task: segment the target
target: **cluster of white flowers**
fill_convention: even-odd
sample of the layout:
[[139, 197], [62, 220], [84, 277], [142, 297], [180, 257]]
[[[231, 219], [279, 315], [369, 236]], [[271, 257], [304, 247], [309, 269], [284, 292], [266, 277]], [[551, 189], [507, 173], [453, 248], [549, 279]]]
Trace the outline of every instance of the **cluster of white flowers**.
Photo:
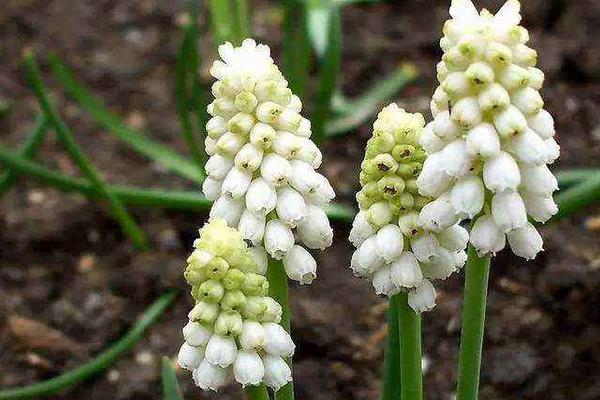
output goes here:
[[207, 199], [215, 201], [210, 212], [210, 218], [224, 218], [230, 226], [237, 227], [243, 236], [260, 249], [264, 249], [275, 259], [282, 259], [289, 278], [304, 284], [311, 283], [316, 276], [316, 261], [306, 249], [324, 249], [332, 244], [333, 232], [324, 210], [335, 194], [328, 180], [316, 171], [322, 160], [321, 152], [311, 139], [311, 122], [300, 115], [302, 103], [287, 86], [287, 82], [271, 58], [268, 46], [257, 44], [251, 39], [245, 39], [240, 47], [234, 47], [229, 43], [219, 46], [219, 53], [223, 61], [215, 61], [210, 72], [217, 80], [211, 89], [215, 99], [207, 108], [212, 117], [207, 124], [206, 152], [211, 156], [206, 165], [207, 178], [202, 187]]
[[543, 71], [535, 67], [537, 60], [536, 51], [526, 45], [529, 39], [528, 31], [520, 25], [520, 1], [510, 0], [494, 15], [484, 9], [479, 14], [471, 0], [453, 0], [450, 9], [451, 19], [446, 22], [440, 45], [444, 52], [443, 59], [437, 66], [439, 85], [434, 94], [430, 109], [435, 119], [427, 125], [420, 141], [428, 156], [417, 182], [420, 193], [437, 199], [421, 210], [420, 222], [431, 231], [442, 231], [467, 218], [475, 219], [469, 239], [480, 255], [494, 254], [505, 247], [506, 238], [514, 254], [530, 260], [542, 250], [543, 240], [528, 218], [543, 224], [558, 211], [551, 194], [558, 189], [557, 180], [547, 166], [559, 157], [559, 147], [554, 138], [555, 132], [553, 118], [545, 109], [540, 92], [544, 79]]
[[268, 296], [268, 283], [263, 275], [266, 270], [266, 263], [263, 257], [249, 249], [238, 231], [228, 226], [225, 220], [215, 219], [200, 229], [200, 238], [194, 242], [195, 249], [187, 260], [188, 264], [184, 275], [190, 285], [196, 304], [189, 314], [189, 322], [183, 329], [184, 342], [179, 351], [178, 360], [181, 367], [191, 371], [195, 383], [204, 390], [215, 390], [231, 382], [232, 377], [243, 386], [264, 383], [276, 391], [292, 380], [291, 370], [284, 358], [291, 357], [295, 349], [292, 339], [280, 324], [282, 308], [275, 300]]
[[436, 293], [431, 280], [444, 279], [463, 266], [467, 257], [465, 251], [468, 240], [468, 232], [456, 223], [439, 230], [431, 230], [419, 222], [419, 211], [428, 206], [430, 199], [419, 194], [416, 181], [425, 159], [425, 152], [418, 143], [425, 123], [422, 114], [410, 114], [392, 103], [380, 112], [373, 128], [373, 135], [367, 144], [364, 160], [361, 165], [360, 182], [363, 189], [356, 195], [360, 210], [353, 223], [349, 239], [357, 249], [352, 256], [351, 268], [356, 276], [370, 278], [377, 293], [390, 296], [402, 290], [408, 291], [408, 304], [418, 313], [434, 308]]

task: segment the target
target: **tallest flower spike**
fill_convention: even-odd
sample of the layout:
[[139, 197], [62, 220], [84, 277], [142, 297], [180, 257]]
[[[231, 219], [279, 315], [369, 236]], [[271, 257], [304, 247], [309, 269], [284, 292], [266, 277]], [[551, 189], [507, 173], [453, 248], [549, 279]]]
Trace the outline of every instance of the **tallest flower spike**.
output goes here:
[[324, 209], [335, 195], [327, 179], [315, 171], [322, 162], [321, 152], [311, 140], [311, 122], [300, 115], [302, 105], [300, 99], [291, 92], [286, 81], [270, 56], [269, 47], [246, 38], [240, 47], [234, 47], [229, 43], [219, 46], [219, 53], [222, 59], [214, 62], [210, 72], [217, 80], [211, 88], [215, 99], [207, 108], [212, 117], [207, 124], [206, 152], [211, 156], [205, 167], [208, 176], [203, 185], [204, 196], [215, 202], [210, 212], [211, 219], [224, 218], [230, 226], [238, 228], [244, 238], [252, 243], [256, 252], [268, 252], [273, 259], [282, 260], [288, 277], [303, 284], [310, 284], [316, 276], [316, 261], [306, 249], [324, 249], [332, 244], [333, 232]]
[[444, 37], [439, 41], [444, 54], [437, 67], [439, 86], [434, 93], [430, 108], [435, 120], [426, 126], [420, 141], [429, 156], [417, 181], [420, 193], [437, 199], [421, 210], [420, 222], [433, 231], [440, 231], [466, 218], [475, 220], [469, 239], [481, 256], [498, 252], [505, 247], [506, 237], [514, 254], [532, 260], [542, 249], [542, 238], [527, 217], [542, 224], [558, 211], [551, 194], [558, 189], [557, 180], [547, 167], [559, 157], [559, 147], [554, 138], [555, 132], [553, 118], [544, 108], [544, 102], [539, 92], [544, 80], [544, 73], [536, 67], [537, 52], [526, 45], [529, 39], [528, 31], [520, 25], [520, 3], [516, 0], [510, 0], [494, 15], [484, 9], [479, 14], [470, 0], [453, 0], [450, 9], [451, 19], [444, 24]]

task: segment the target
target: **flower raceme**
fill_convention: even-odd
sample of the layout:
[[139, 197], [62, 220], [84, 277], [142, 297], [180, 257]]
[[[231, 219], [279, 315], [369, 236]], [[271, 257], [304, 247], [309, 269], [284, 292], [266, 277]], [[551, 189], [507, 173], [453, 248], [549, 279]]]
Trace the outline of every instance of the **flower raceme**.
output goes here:
[[207, 199], [214, 201], [209, 217], [225, 219], [230, 226], [237, 227], [244, 238], [248, 240], [260, 251], [264, 249], [274, 259], [282, 259], [289, 278], [304, 284], [310, 284], [316, 276], [316, 262], [307, 249], [324, 249], [332, 244], [333, 232], [324, 210], [335, 194], [327, 179], [316, 171], [322, 160], [321, 152], [311, 139], [311, 122], [300, 115], [302, 105], [300, 99], [291, 92], [286, 81], [270, 56], [270, 48], [247, 38], [240, 47], [234, 47], [228, 42], [218, 47], [222, 59], [214, 62], [210, 72], [217, 80], [211, 88], [215, 99], [207, 108], [212, 117], [207, 124], [206, 152], [211, 156], [206, 165], [207, 178], [202, 187]]
[[421, 194], [436, 199], [421, 210], [418, 220], [429, 230], [440, 232], [464, 219], [475, 219], [469, 239], [480, 255], [493, 254], [505, 248], [506, 240], [515, 254], [526, 259], [533, 259], [543, 247], [542, 238], [527, 218], [543, 224], [559, 210], [551, 195], [558, 189], [557, 180], [547, 166], [558, 158], [560, 148], [554, 138], [555, 132], [553, 118], [544, 108], [544, 103], [539, 92], [544, 80], [544, 73], [536, 67], [537, 53], [525, 44], [529, 41], [528, 31], [520, 25], [520, 3], [516, 0], [508, 0], [494, 16], [485, 9], [478, 13], [471, 0], [453, 0], [450, 9], [451, 19], [444, 24], [444, 36], [439, 43], [445, 54], [437, 67], [439, 84], [430, 103], [434, 120], [426, 126], [420, 141], [428, 156], [417, 182]]
[[194, 243], [194, 250], [188, 259], [184, 276], [192, 288], [192, 295], [196, 303], [188, 315], [189, 321], [183, 329], [184, 342], [179, 351], [178, 360], [181, 367], [191, 371], [195, 384], [205, 390], [217, 390], [230, 382], [232, 378], [244, 386], [265, 383], [276, 391], [292, 380], [291, 371], [284, 358], [292, 356], [295, 347], [290, 336], [280, 324], [282, 308], [275, 300], [267, 295], [269, 285], [265, 278], [266, 262], [262, 256], [248, 248], [241, 235], [236, 229], [229, 227], [224, 219], [215, 219], [200, 229], [200, 237]]
[[402, 290], [408, 291], [408, 303], [417, 313], [434, 308], [436, 293], [430, 280], [447, 278], [458, 268], [462, 267], [466, 260], [465, 248], [468, 241], [468, 232], [456, 223], [442, 230], [430, 231], [419, 222], [418, 212], [431, 203], [429, 198], [419, 194], [416, 181], [425, 159], [425, 152], [418, 142], [423, 130], [424, 120], [421, 114], [409, 114], [392, 103], [380, 112], [373, 128], [373, 137], [368, 141], [359, 179], [363, 189], [356, 195], [360, 210], [354, 220], [349, 239], [357, 249], [352, 256], [351, 268], [356, 276], [370, 278], [377, 293], [390, 296]]

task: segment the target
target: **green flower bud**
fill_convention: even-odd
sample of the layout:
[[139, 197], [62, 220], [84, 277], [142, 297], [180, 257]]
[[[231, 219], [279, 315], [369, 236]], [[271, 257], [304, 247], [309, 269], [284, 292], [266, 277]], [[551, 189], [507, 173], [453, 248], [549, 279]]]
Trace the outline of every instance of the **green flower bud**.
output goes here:
[[410, 160], [412, 157], [413, 152], [415, 152], [415, 146], [414, 146], [407, 144], [401, 144], [394, 146], [394, 147], [392, 151], [392, 155], [395, 160], [400, 163], [400, 162]]
[[246, 302], [246, 297], [243, 292], [237, 290], [232, 291], [228, 291], [224, 296], [221, 302], [221, 308], [225, 310], [234, 310], [239, 311], [244, 309]]
[[206, 281], [197, 287], [193, 288], [192, 294], [196, 300], [201, 300], [214, 303], [219, 302], [222, 298], [224, 294], [224, 287], [219, 281], [211, 280]]
[[235, 100], [235, 104], [241, 112], [251, 114], [258, 104], [258, 100], [255, 95], [251, 92], [245, 92], [241, 93], [236, 96]]
[[385, 176], [377, 182], [377, 189], [379, 194], [385, 199], [390, 200], [394, 198], [400, 194], [404, 190], [405, 186], [404, 180], [397, 176]]
[[381, 201], [370, 206], [367, 212], [367, 218], [368, 222], [375, 226], [380, 227], [384, 226], [392, 220], [393, 215], [388, 202]]
[[229, 269], [229, 264], [223, 258], [219, 257], [215, 257], [206, 267], [206, 273], [209, 278], [216, 280], [221, 280], [225, 276]]
[[242, 313], [245, 318], [258, 321], [262, 317], [264, 313], [267, 309], [267, 305], [264, 297], [254, 296], [249, 296], [243, 308]]
[[221, 116], [226, 119], [233, 117], [237, 113], [237, 109], [233, 101], [226, 98], [220, 98], [215, 100], [211, 103], [213, 107], [213, 114]]
[[191, 264], [189, 264], [186, 268], [184, 273], [184, 277], [189, 285], [194, 286], [198, 286], [209, 278], [204, 267], [197, 267]]
[[241, 288], [244, 282], [245, 278], [245, 273], [237, 269], [230, 269], [226, 273], [222, 280], [222, 285], [228, 290], [233, 291]]
[[280, 304], [276, 302], [273, 298], [269, 297], [265, 297], [263, 301], [264, 302], [265, 308], [260, 319], [261, 322], [269, 322], [280, 323], [282, 315], [282, 308]]
[[394, 159], [391, 154], [385, 153], [378, 155], [371, 160], [371, 165], [378, 173], [383, 174], [389, 173], [391, 174], [395, 173], [398, 168], [398, 163]]
[[189, 312], [188, 316], [190, 320], [198, 322], [204, 325], [212, 325], [216, 319], [219, 313], [219, 308], [218, 304], [201, 301], [195, 305], [195, 307]]
[[245, 294], [250, 296], [259, 295], [266, 295], [268, 292], [268, 283], [265, 277], [261, 275], [252, 273], [246, 273], [244, 281], [241, 289]]
[[220, 313], [215, 322], [214, 331], [217, 335], [229, 337], [235, 337], [240, 335], [242, 331], [243, 325], [242, 317], [238, 312], [234, 311], [225, 311]]
[[255, 121], [252, 115], [242, 112], [240, 112], [235, 115], [227, 122], [227, 126], [230, 132], [240, 135], [247, 135], [254, 126]]

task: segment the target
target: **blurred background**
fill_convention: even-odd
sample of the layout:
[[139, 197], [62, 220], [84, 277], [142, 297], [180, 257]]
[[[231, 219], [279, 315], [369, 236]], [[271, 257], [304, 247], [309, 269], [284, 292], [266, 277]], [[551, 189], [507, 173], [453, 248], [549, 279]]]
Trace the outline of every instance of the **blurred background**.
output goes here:
[[[185, 290], [135, 347], [100, 374], [55, 397], [63, 399], [161, 399], [160, 362], [162, 355], [174, 356], [182, 341], [181, 330], [192, 302], [181, 275], [183, 263], [206, 213], [143, 207], [128, 207], [152, 243], [148, 251], [136, 251], [101, 203], [24, 178], [0, 197], [0, 389], [41, 381], [82, 364], [125, 333], [143, 310], [168, 288], [178, 287]], [[27, 47], [36, 50], [51, 96], [81, 147], [108, 182], [148, 188], [199, 191], [198, 185], [171, 173], [131, 149], [92, 120], [89, 114], [68, 97], [49, 71], [46, 59], [51, 52], [59, 56], [110, 110], [131, 127], [183, 154], [188, 154], [177, 117], [174, 68], [185, 18], [182, 1], [140, 0], [4, 0], [0, 9], [0, 143], [11, 150], [20, 147], [33, 127], [39, 110], [34, 96], [26, 83], [21, 54]], [[544, 227], [545, 252], [531, 263], [503, 253], [493, 261], [480, 399], [600, 399], [600, 208], [591, 206], [575, 216]], [[342, 399], [377, 400], [384, 339], [386, 302], [376, 297], [368, 282], [354, 279], [348, 269], [352, 248], [346, 240], [349, 224], [335, 223], [336, 237], [333, 247], [319, 255], [319, 277], [312, 286], [292, 288], [293, 337], [299, 349], [294, 357], [297, 398], [309, 400]], [[561, 157], [553, 169], [600, 166], [600, 0], [526, 0], [523, 7], [524, 20], [547, 80], [542, 92], [549, 111], [555, 116]], [[429, 115], [429, 99], [436, 85], [435, 66], [442, 54], [437, 45], [450, 1], [402, 0], [351, 4], [342, 10], [342, 63], [338, 84], [347, 96], [356, 96], [403, 63], [412, 63], [420, 75], [390, 97], [403, 107]], [[462, 274], [456, 274], [439, 286], [438, 306], [423, 317], [426, 399], [451, 400], [460, 327]], [[331, 179], [341, 202], [352, 206], [364, 145], [370, 134], [373, 115], [347, 135], [323, 142], [324, 172]], [[271, 46], [275, 61], [281, 66], [282, 6], [278, 1], [252, 0], [254, 38]], [[50, 131], [35, 160], [63, 174], [80, 176], [76, 167]], [[200, 30], [201, 81], [210, 84], [208, 69], [216, 55], [207, 11], [201, 3], [198, 25]], [[242, 399], [242, 392], [237, 385], [212, 396], [193, 386], [188, 372], [176, 371], [186, 399]], [[476, 2], [495, 12], [502, 2], [489, 0]], [[314, 66], [306, 93], [316, 90], [317, 82]]]

